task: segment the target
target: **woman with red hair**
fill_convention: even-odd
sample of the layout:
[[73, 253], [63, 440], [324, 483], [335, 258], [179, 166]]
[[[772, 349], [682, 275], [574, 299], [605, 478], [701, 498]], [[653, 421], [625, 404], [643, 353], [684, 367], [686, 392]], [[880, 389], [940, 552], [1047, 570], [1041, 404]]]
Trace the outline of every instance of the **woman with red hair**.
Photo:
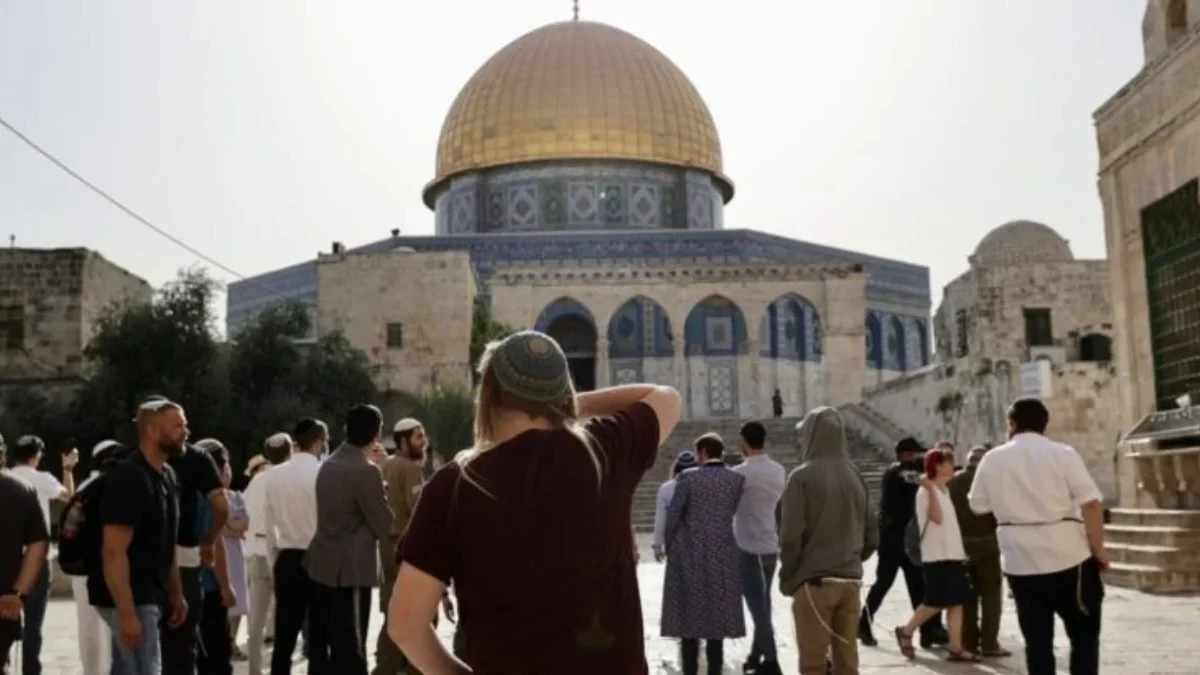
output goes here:
[[909, 659], [914, 659], [913, 634], [916, 629], [938, 613], [945, 611], [949, 638], [947, 661], [978, 662], [979, 656], [965, 650], [962, 642], [963, 606], [975, 598], [966, 566], [967, 559], [955, 510], [946, 486], [955, 473], [955, 457], [952, 444], [940, 443], [927, 452], [924, 459], [924, 472], [916, 498], [915, 515], [920, 533], [921, 564], [924, 581], [924, 597], [907, 624], [896, 628], [895, 633], [902, 653]]

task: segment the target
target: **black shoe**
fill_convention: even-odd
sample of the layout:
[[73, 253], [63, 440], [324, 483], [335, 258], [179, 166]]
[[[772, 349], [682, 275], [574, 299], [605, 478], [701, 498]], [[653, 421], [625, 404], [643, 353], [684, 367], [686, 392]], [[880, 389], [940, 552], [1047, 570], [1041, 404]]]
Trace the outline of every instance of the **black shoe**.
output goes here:
[[782, 669], [777, 661], [762, 661], [753, 673], [755, 675], [783, 675]]
[[949, 645], [949, 636], [943, 632], [935, 631], [929, 631], [927, 632], [922, 632], [920, 636], [920, 645], [922, 649], [931, 650]]
[[878, 646], [878, 642], [874, 636], [870, 623], [866, 622], [865, 617], [860, 620], [858, 630], [858, 637], [861, 644], [867, 647], [874, 647]]
[[760, 657], [752, 655], [747, 657], [747, 658], [742, 667], [743, 675], [758, 675], [760, 671], [759, 670], [762, 662]]

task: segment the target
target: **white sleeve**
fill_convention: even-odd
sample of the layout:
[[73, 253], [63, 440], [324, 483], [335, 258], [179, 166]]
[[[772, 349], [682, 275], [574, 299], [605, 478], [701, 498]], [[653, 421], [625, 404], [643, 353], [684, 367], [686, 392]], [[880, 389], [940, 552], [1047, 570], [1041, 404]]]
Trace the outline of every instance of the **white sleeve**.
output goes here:
[[975, 513], [980, 514], [992, 513], [993, 508], [987, 490], [988, 482], [992, 472], [987, 469], [988, 456], [985, 454], [975, 472], [971, 487], [967, 496], [969, 508]]
[[922, 487], [917, 490], [915, 498], [915, 515], [917, 519], [918, 527], [923, 529], [928, 521], [929, 499], [929, 491]]
[[51, 473], [45, 471], [41, 471], [37, 473], [39, 480], [37, 487], [42, 499], [48, 501], [58, 499], [63, 493], [65, 489], [59, 480]]
[[1062, 460], [1061, 465], [1064, 472], [1067, 485], [1074, 503], [1078, 506], [1095, 501], [1103, 502], [1103, 496], [1091, 476], [1079, 454], [1073, 448], [1063, 445]]

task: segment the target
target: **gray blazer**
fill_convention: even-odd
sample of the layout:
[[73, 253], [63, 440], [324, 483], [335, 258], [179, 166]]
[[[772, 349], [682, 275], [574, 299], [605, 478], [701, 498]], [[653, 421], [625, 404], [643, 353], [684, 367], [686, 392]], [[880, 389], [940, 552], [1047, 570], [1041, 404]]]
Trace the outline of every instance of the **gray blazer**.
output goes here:
[[380, 539], [386, 540], [391, 533], [393, 516], [380, 470], [368, 460], [362, 448], [344, 443], [324, 461], [318, 473], [316, 489], [317, 529], [305, 557], [305, 566], [311, 580], [328, 587], [377, 587], [380, 579], [377, 543]]

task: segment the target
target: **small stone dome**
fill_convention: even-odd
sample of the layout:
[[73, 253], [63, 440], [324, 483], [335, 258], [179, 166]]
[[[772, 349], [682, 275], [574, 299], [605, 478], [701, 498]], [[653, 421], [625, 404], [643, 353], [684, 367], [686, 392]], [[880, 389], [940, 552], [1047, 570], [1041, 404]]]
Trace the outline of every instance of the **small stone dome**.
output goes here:
[[1031, 263], [1064, 262], [1074, 261], [1074, 257], [1068, 242], [1049, 226], [1031, 221], [1020, 220], [1007, 223], [997, 227], [984, 236], [969, 258], [970, 264], [980, 266], [998, 266]]

